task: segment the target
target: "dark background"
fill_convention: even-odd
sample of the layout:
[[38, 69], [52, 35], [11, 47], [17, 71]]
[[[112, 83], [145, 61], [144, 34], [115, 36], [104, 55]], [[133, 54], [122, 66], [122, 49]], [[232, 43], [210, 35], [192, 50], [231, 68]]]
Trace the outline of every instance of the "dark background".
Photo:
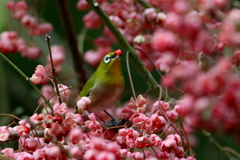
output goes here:
[[[21, 118], [27, 117], [32, 115], [38, 105], [37, 102], [39, 96], [36, 92], [22, 76], [18, 73], [8, 64], [4, 60], [0, 58], [0, 113], [12, 114]], [[57, 6], [54, 0], [42, 0], [40, 1], [26, 1], [34, 7], [30, 12], [40, 18], [42, 22], [46, 21], [52, 23], [54, 27], [54, 32], [50, 33], [51, 39], [51, 44], [62, 44], [66, 50], [66, 61], [63, 70], [59, 76], [60, 81], [64, 84], [71, 85], [76, 90], [76, 77], [74, 74], [72, 67], [72, 61], [69, 53], [69, 48], [67, 44]], [[5, 55], [25, 73], [29, 78], [33, 74], [35, 67], [39, 64], [45, 64], [45, 60], [47, 55], [47, 44], [44, 39], [44, 35], [39, 37], [34, 37], [33, 41], [35, 45], [40, 47], [43, 51], [43, 57], [37, 60], [32, 61], [26, 58], [22, 58], [20, 54]], [[209, 140], [206, 136], [203, 135], [201, 131], [197, 131], [196, 135], [198, 139], [198, 143], [194, 150], [196, 154], [196, 158], [199, 160], [222, 160], [227, 159]], [[19, 36], [29, 39], [29, 37], [26, 33], [26, 31], [19, 22], [15, 21], [11, 16], [11, 12], [7, 11], [4, 5], [0, 5], [0, 19], [0, 32], [11, 29], [19, 31], [20, 29], [21, 33]], [[77, 0], [70, 0], [68, 1], [76, 33], [79, 37], [84, 25], [82, 21], [82, 16], [88, 12], [86, 11], [77, 11], [76, 6]], [[239, 146], [236, 141], [236, 135], [226, 135], [219, 133], [212, 136], [223, 146], [228, 146], [233, 148], [238, 151], [240, 151]], [[147, 86], [143, 79], [136, 72], [136, 71], [131, 64], [131, 72], [135, 88], [137, 94], [144, 94], [147, 90]], [[122, 58], [122, 65], [126, 83], [124, 92], [120, 102], [128, 101], [132, 95], [132, 94], [127, 73], [125, 55]], [[88, 30], [86, 36], [84, 43], [84, 51], [92, 49], [93, 45], [92, 42], [94, 39], [102, 34], [101, 28], [96, 30]], [[1, 116], [0, 119], [0, 125], [8, 125], [12, 119]], [[94, 68], [86, 64], [84, 65], [88, 71], [89, 76], [94, 72]], [[159, 82], [159, 76], [154, 72], [155, 77]], [[113, 49], [121, 48], [119, 45], [115, 45]], [[1, 145], [6, 146], [6, 143]]]

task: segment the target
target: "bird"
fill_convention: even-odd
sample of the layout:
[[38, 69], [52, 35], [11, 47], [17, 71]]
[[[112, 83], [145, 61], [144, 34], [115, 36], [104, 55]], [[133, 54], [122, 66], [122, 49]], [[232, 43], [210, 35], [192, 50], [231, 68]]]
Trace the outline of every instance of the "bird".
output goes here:
[[113, 105], [120, 97], [123, 91], [125, 82], [123, 77], [120, 59], [122, 52], [119, 48], [118, 50], [109, 53], [104, 56], [95, 72], [93, 74], [88, 80], [84, 86], [80, 93], [80, 97], [84, 97], [84, 96], [88, 97], [91, 101], [91, 102], [88, 107], [88, 111], [93, 112], [103, 111], [111, 117], [113, 123], [116, 127], [116, 120], [104, 109], [106, 109]]

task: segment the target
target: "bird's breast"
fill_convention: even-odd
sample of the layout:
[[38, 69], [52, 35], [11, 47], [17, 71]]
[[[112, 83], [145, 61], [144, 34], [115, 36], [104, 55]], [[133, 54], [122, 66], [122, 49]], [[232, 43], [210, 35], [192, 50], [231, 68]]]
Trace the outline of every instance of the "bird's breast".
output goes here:
[[109, 85], [97, 85], [97, 83], [93, 90], [90, 96], [88, 97], [91, 99], [91, 103], [88, 110], [91, 112], [96, 112], [104, 110], [108, 108], [114, 104], [120, 97], [122, 93], [124, 86], [124, 84], [122, 85], [113, 86]]

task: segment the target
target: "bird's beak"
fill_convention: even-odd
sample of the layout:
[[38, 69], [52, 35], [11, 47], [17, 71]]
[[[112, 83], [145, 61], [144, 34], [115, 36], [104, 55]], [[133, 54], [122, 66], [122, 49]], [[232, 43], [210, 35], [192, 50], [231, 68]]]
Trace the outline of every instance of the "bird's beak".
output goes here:
[[120, 57], [118, 54], [117, 56], [116, 56], [113, 58], [114, 60]]
[[120, 57], [120, 56], [114, 53], [114, 56], [113, 54], [112, 59], [114, 59], [114, 60]]

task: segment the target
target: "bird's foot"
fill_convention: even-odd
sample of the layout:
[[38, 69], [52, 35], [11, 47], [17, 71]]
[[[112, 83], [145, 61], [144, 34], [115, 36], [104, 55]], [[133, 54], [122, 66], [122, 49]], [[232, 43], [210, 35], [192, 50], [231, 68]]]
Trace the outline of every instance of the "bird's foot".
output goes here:
[[118, 126], [118, 124], [115, 118], [105, 110], [104, 111], [110, 118], [111, 116], [111, 121], [110, 119], [111, 123], [115, 126]]
[[112, 118], [111, 121], [114, 126], [118, 126], [118, 124], [115, 118]]

